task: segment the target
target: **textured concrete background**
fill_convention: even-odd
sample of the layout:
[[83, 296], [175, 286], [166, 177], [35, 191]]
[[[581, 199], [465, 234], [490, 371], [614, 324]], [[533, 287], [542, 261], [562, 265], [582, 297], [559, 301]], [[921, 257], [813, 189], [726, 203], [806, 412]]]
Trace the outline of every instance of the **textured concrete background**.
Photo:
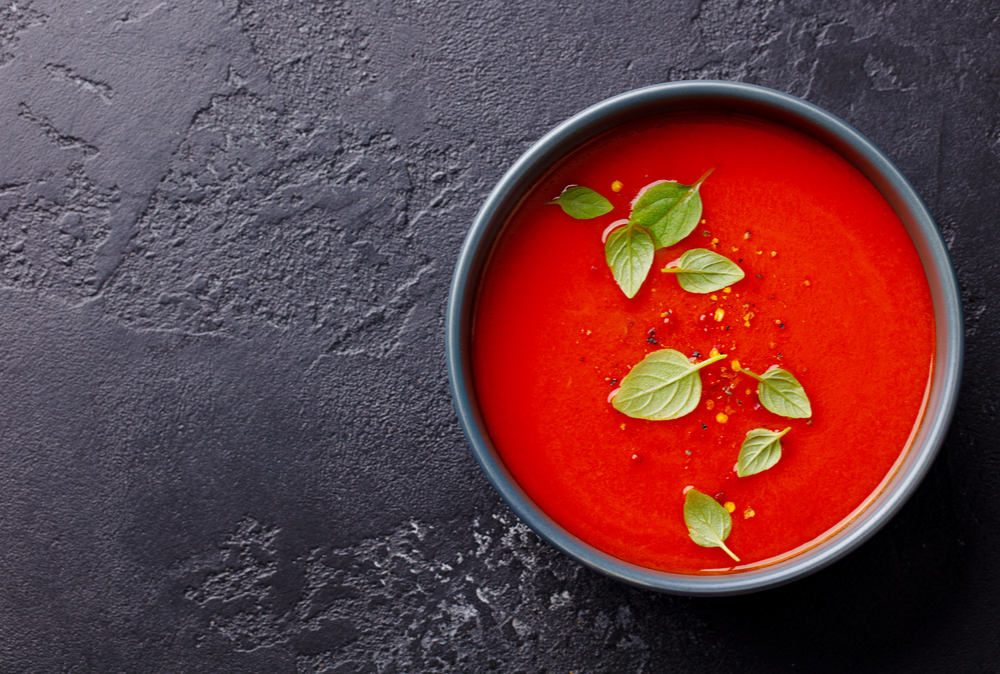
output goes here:
[[[0, 9], [0, 563], [0, 672], [418, 673], [423, 672], [1000, 672], [1000, 490], [998, 342], [1000, 131], [1000, 7], [999, 3], [694, 1], [460, 2], [3, 0]], [[927, 201], [953, 253], [967, 313], [967, 363], [958, 415], [942, 454], [916, 496], [887, 528], [849, 558], [806, 580], [758, 595], [710, 600], [653, 595], [599, 577], [551, 550], [510, 514], [474, 465], [452, 411], [443, 358], [443, 313], [453, 263], [478, 205], [513, 160], [553, 125], [602, 98], [646, 84], [701, 77], [763, 84], [807, 99], [854, 124], [898, 163]], [[891, 357], [891, 345], [873, 345], [873, 357]]]

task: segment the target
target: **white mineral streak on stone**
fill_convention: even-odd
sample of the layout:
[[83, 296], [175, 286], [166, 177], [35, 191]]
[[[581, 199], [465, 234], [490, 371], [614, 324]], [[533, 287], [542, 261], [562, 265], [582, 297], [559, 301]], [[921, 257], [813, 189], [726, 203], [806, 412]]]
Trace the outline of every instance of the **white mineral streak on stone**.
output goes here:
[[475, 529], [472, 533], [478, 547], [474, 553], [475, 557], [482, 557], [487, 552], [489, 547], [492, 542], [492, 538], [488, 535], [482, 533], [476, 530]]
[[553, 594], [550, 598], [550, 610], [554, 610], [562, 608], [566, 606], [572, 602], [571, 594], [565, 590], [560, 593]]
[[531, 626], [517, 618], [513, 618], [511, 621], [511, 625], [522, 638], [531, 634], [535, 631]]
[[[280, 529], [247, 518], [213, 551], [191, 560], [184, 571], [191, 587], [185, 596], [201, 608], [206, 628], [228, 638], [238, 650], [270, 648], [294, 650], [298, 638], [325, 639], [330, 651], [296, 658], [301, 672], [331, 671], [398, 671], [458, 673], [468, 669], [460, 654], [485, 647], [510, 666], [532, 672], [557, 666], [550, 653], [563, 651], [534, 647], [543, 644], [570, 644], [575, 652], [614, 647], [613, 653], [629, 652], [628, 671], [645, 672], [647, 641], [631, 632], [638, 628], [630, 603], [599, 612], [579, 603], [566, 587], [585, 592], [588, 585], [611, 583], [551, 549], [508, 511], [487, 518], [467, 521], [468, 542], [476, 549], [463, 555], [448, 551], [449, 563], [437, 559], [446, 535], [427, 522], [407, 521], [386, 536], [365, 539], [350, 547], [313, 549], [303, 558], [286, 558]], [[290, 571], [302, 580], [292, 596], [285, 586]], [[643, 600], [644, 594], [622, 595]]]

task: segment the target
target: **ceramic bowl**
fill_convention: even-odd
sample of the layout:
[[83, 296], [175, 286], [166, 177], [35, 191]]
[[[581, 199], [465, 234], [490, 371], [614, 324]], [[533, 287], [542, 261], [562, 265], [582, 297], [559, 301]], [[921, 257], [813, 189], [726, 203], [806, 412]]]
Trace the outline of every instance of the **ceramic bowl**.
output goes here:
[[[947, 249], [928, 210], [912, 186], [891, 160], [854, 128], [824, 110], [795, 97], [765, 88], [732, 82], [696, 81], [662, 84], [631, 91], [596, 104], [556, 127], [531, 147], [506, 173], [485, 201], [466, 238], [454, 274], [447, 314], [446, 345], [450, 383], [458, 417], [475, 457], [492, 485], [520, 518], [546, 541], [582, 564], [628, 584], [657, 591], [688, 595], [723, 595], [745, 593], [784, 584], [825, 567], [857, 547], [882, 527], [912, 494], [933, 461], [943, 441], [956, 404], [962, 362], [963, 338], [960, 296]], [[477, 287], [490, 248], [519, 200], [555, 162], [595, 136], [618, 125], [651, 115], [686, 110], [719, 110], [755, 116], [787, 125], [829, 146], [861, 171], [880, 191], [895, 210], [911, 236], [926, 271], [934, 307], [936, 331], [935, 367], [926, 414], [911, 448], [888, 483], [866, 509], [840, 531], [803, 553], [772, 565], [726, 575], [686, 575], [656, 571], [630, 564], [601, 552], [567, 532], [536, 506], [511, 476], [494, 447], [479, 410], [470, 367], [470, 329]]]

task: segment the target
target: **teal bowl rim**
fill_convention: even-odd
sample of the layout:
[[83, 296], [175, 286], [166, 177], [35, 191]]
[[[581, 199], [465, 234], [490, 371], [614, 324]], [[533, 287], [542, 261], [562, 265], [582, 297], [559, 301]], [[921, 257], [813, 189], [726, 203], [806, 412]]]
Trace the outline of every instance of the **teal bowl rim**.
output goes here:
[[[879, 530], [902, 506], [922, 480], [941, 447], [956, 406], [961, 375], [964, 344], [962, 309], [956, 276], [946, 246], [929, 211], [909, 181], [886, 155], [845, 121], [799, 98], [760, 86], [724, 81], [690, 81], [653, 85], [614, 96], [580, 112], [545, 135], [513, 164], [489, 195], [477, 215], [461, 249], [453, 277], [446, 318], [446, 353], [450, 386], [457, 415], [474, 456], [491, 484], [515, 513], [544, 540], [587, 567], [628, 584], [655, 591], [692, 596], [729, 595], [751, 592], [781, 585], [824, 568], [857, 547]], [[756, 116], [795, 128], [834, 149], [862, 172], [890, 202], [911, 235], [926, 271], [934, 305], [937, 344], [934, 373], [924, 418], [910, 450], [887, 485], [862, 513], [837, 533], [804, 552], [770, 566], [726, 575], [690, 575], [662, 572], [630, 564], [605, 553], [573, 536], [545, 514], [517, 484], [494, 448], [478, 408], [469, 359], [469, 343], [477, 284], [493, 241], [524, 194], [552, 164], [589, 139], [617, 125], [651, 115], [682, 110], [721, 110]]]

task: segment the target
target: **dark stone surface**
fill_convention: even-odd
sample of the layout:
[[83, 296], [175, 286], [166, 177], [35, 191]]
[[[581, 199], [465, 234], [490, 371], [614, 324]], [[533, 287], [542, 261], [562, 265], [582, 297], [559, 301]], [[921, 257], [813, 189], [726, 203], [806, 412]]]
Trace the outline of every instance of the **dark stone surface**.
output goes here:
[[[0, 660], [2, 672], [360, 672], [1000, 672], [1000, 505], [997, 186], [1000, 176], [1000, 4], [912, 2], [423, 2], [7, 0], [0, 10]], [[627, 588], [585, 570], [540, 542], [500, 503], [472, 461], [450, 406], [443, 355], [443, 312], [453, 264], [470, 221], [491, 186], [519, 154], [556, 123], [602, 98], [646, 84], [694, 77], [732, 79], [774, 87], [818, 104], [858, 127], [894, 159], [928, 202], [952, 250], [967, 312], [968, 351], [960, 408], [940, 458], [912, 501], [889, 526], [845, 561], [791, 586], [750, 596], [709, 600], [661, 596]], [[891, 345], [876, 345], [872, 357], [891, 357]]]

